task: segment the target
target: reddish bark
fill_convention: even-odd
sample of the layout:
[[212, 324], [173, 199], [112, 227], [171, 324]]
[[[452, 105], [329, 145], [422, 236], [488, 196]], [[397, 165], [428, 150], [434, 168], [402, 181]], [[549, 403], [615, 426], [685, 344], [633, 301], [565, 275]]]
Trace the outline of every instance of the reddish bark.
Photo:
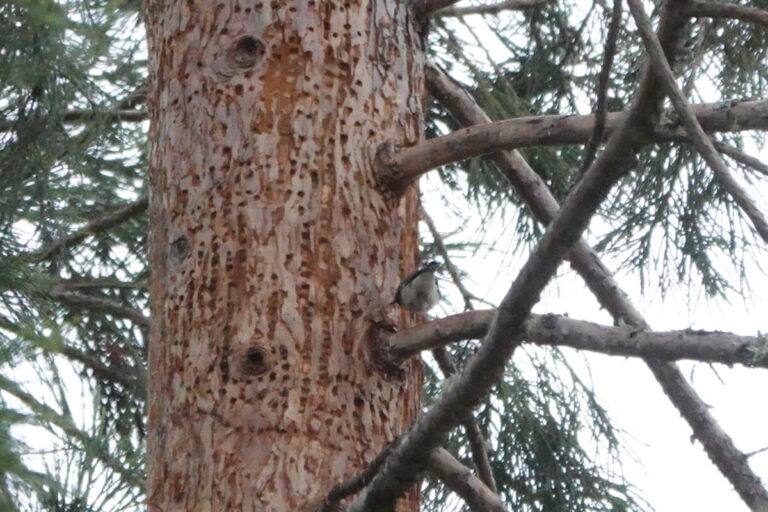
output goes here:
[[[368, 349], [371, 325], [397, 315], [388, 305], [401, 274], [416, 265], [418, 208], [416, 191], [412, 186], [401, 200], [376, 191], [371, 159], [382, 142], [409, 146], [420, 142], [423, 119], [423, 58], [406, 1], [380, 0], [353, 2], [167, 2], [145, 1], [150, 48], [150, 129], [152, 314], [149, 359], [149, 510], [302, 510], [323, 499], [332, 485], [363, 469], [385, 444], [409, 426], [419, 409], [421, 366], [411, 363], [401, 375], [389, 376], [375, 371]], [[413, 492], [400, 508], [413, 511], [419, 502]]]

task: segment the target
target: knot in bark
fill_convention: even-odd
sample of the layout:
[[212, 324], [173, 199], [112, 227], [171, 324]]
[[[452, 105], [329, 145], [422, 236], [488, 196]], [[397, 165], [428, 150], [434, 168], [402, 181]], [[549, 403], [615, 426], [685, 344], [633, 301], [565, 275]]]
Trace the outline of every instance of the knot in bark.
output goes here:
[[229, 61], [235, 68], [246, 69], [253, 67], [259, 59], [263, 57], [265, 53], [265, 48], [263, 43], [258, 39], [249, 35], [241, 37], [234, 41], [229, 50], [227, 56]]
[[264, 347], [256, 345], [248, 348], [239, 358], [239, 367], [241, 374], [245, 377], [254, 377], [264, 373], [268, 370], [271, 365], [270, 359], [267, 351]]
[[391, 143], [382, 143], [376, 148], [376, 152], [374, 160], [374, 169], [377, 186], [382, 193], [393, 196], [398, 199], [403, 196], [407, 188], [411, 181], [405, 179], [400, 165], [397, 159], [395, 158], [401, 146]]
[[405, 378], [405, 373], [404, 369], [400, 367], [402, 360], [398, 360], [393, 357], [390, 350], [389, 337], [397, 331], [396, 327], [390, 323], [382, 322], [376, 322], [371, 325], [368, 332], [369, 349], [372, 363], [375, 369], [386, 376], [393, 377], [401, 380]]

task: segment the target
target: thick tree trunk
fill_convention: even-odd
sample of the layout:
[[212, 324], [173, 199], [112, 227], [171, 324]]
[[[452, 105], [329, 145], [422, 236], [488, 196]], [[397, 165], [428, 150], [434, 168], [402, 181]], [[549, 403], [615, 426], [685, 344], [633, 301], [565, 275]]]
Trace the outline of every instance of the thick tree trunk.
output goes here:
[[[419, 39], [406, 0], [239, 2], [234, 0], [173, 2], [147, 0], [144, 5], [149, 37], [151, 127], [150, 131], [152, 316], [149, 358], [149, 507], [151, 511], [302, 510], [321, 500], [331, 486], [363, 469], [379, 450], [407, 427], [419, 410], [420, 366], [410, 363], [402, 374], [388, 375], [376, 371], [369, 352], [376, 322], [405, 319], [389, 304], [400, 275], [417, 263], [417, 192], [411, 188], [401, 200], [376, 191], [372, 163], [379, 143], [411, 145], [420, 139], [423, 119], [423, 62]], [[402, 505], [405, 510], [418, 507], [415, 494]]]

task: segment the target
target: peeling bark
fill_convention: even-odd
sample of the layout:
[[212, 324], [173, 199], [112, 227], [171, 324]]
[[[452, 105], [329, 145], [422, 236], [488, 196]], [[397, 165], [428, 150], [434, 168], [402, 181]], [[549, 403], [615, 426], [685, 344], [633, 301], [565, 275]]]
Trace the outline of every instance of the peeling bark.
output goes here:
[[[415, 25], [404, 1], [237, 3], [145, 1], [150, 48], [150, 131], [152, 316], [149, 357], [148, 503], [150, 511], [227, 510], [303, 510], [323, 501], [333, 486], [363, 469], [387, 443], [406, 430], [419, 410], [421, 367], [414, 361], [398, 376], [375, 371], [367, 340], [373, 323], [404, 323], [388, 305], [401, 275], [416, 266], [418, 206], [416, 189], [410, 186], [402, 200], [377, 192], [371, 159], [382, 143], [409, 146], [420, 142], [423, 123], [423, 57]], [[419, 503], [415, 491], [398, 508], [413, 511]]]

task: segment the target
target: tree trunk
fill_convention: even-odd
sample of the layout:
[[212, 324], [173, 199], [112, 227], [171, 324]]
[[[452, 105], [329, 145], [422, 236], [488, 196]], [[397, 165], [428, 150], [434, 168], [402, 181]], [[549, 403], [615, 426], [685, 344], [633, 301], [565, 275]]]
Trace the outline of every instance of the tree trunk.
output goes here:
[[[322, 500], [332, 486], [363, 469], [385, 444], [405, 430], [419, 410], [421, 366], [410, 362], [400, 374], [378, 372], [369, 350], [380, 322], [402, 324], [407, 318], [389, 304], [400, 276], [416, 264], [418, 197], [412, 186], [401, 199], [378, 191], [371, 164], [381, 142], [412, 146], [421, 138], [424, 111], [423, 56], [407, 0], [239, 2], [234, 0], [173, 2], [145, 1], [150, 60], [150, 133], [152, 314], [149, 359], [148, 499], [150, 511], [305, 510]], [[400, 507], [415, 511], [418, 501], [415, 491]]]

